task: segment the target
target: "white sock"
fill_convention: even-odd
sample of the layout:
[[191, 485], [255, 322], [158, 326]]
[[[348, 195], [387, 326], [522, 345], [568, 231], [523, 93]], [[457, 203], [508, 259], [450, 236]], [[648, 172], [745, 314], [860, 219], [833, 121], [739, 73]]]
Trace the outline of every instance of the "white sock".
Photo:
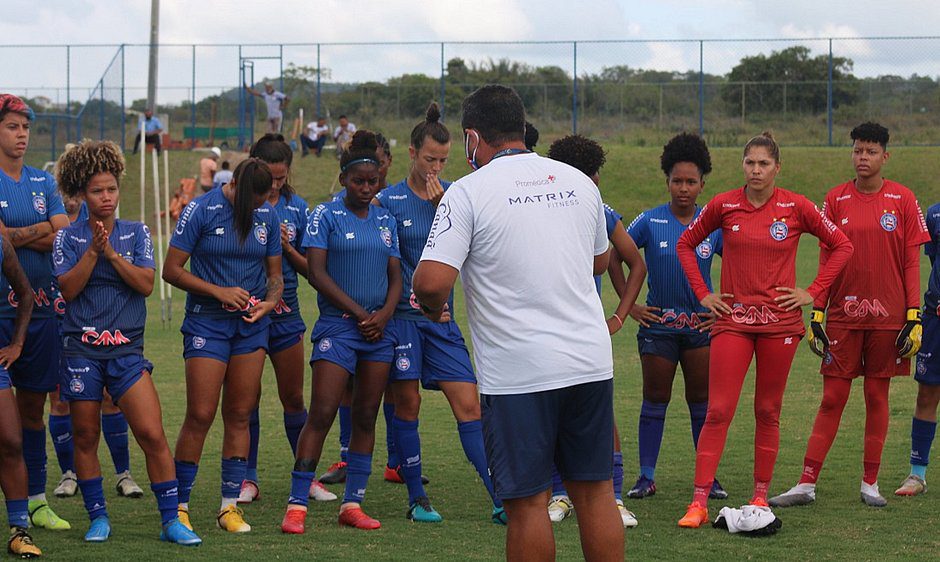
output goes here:
[[860, 488], [861, 493], [872, 496], [880, 496], [880, 494], [877, 482], [873, 484], [868, 484], [862, 480]]
[[178, 504], [179, 508], [181, 508], [188, 511], [188, 502], [184, 502], [186, 503], [180, 503]]
[[230, 506], [237, 506], [237, 498], [227, 498], [223, 497], [221, 503], [220, 511]]
[[45, 502], [47, 501], [46, 494], [44, 493], [40, 493], [40, 494], [28, 496], [28, 501], [38, 501]]

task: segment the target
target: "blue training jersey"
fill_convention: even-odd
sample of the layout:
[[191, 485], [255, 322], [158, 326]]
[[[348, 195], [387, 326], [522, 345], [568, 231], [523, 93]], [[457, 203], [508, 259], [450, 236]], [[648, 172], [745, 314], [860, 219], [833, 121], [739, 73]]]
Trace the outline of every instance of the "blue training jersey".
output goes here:
[[[280, 237], [276, 211], [267, 201], [253, 212], [253, 228], [244, 241], [240, 240], [234, 225], [234, 208], [225, 196], [223, 190], [212, 190], [190, 202], [182, 212], [169, 245], [190, 254], [190, 271], [204, 281], [223, 287], [241, 287], [251, 294], [250, 307], [261, 302], [266, 296], [266, 258], [281, 255]], [[240, 316], [244, 311], [224, 305], [212, 297], [189, 293], [186, 302], [186, 313], [213, 316]]]
[[[643, 248], [648, 271], [648, 284], [647, 305], [661, 308], [658, 313], [664, 322], [650, 324], [650, 328], [640, 329], [658, 332], [697, 332], [694, 327], [699, 323], [698, 314], [706, 311], [695, 296], [679, 261], [676, 248], [679, 237], [688, 227], [680, 222], [671, 212], [669, 203], [645, 211], [637, 216], [628, 228], [628, 232], [639, 248]], [[722, 253], [722, 239], [720, 230], [715, 230], [696, 249], [699, 268], [710, 291], [712, 287], [710, 274], [713, 255]], [[699, 215], [701, 209], [697, 207], [693, 219]]]
[[928, 287], [924, 297], [924, 309], [927, 314], [940, 314], [937, 307], [940, 307], [940, 264], [937, 259], [938, 245], [940, 242], [940, 202], [929, 208], [925, 217], [928, 230], [930, 237], [930, 241], [925, 244], [925, 253], [928, 257], [931, 263], [931, 271], [928, 280]]
[[332, 196], [331, 201], [331, 202], [342, 201], [344, 198], [346, 194], [346, 189], [344, 188]]
[[[302, 245], [309, 210], [306, 201], [294, 193], [289, 196], [282, 194], [274, 207], [277, 217], [279, 228], [282, 224], [286, 226], [290, 243], [300, 254], [305, 254], [305, 249]], [[294, 320], [300, 317], [299, 301], [297, 296], [298, 282], [297, 272], [288, 260], [282, 258], [283, 293], [282, 298], [271, 315], [272, 321], [279, 321]], [[280, 237], [280, 229], [277, 236]]]
[[[618, 212], [608, 205], [604, 203], [604, 210], [606, 222], [607, 235], [609, 240], [610, 240], [618, 221], [622, 221], [622, 216]], [[597, 293], [601, 296], [602, 290], [602, 275], [594, 275]]]
[[[390, 257], [400, 258], [398, 237], [395, 219], [385, 209], [369, 204], [368, 217], [361, 219], [346, 207], [342, 200], [317, 205], [310, 216], [303, 242], [304, 248], [319, 248], [327, 251], [326, 271], [334, 282], [355, 302], [370, 312], [380, 309], [385, 303], [388, 292], [388, 279], [387, 270]], [[318, 293], [317, 302], [321, 316], [344, 316], [345, 312]]]
[[[63, 324], [63, 351], [64, 355], [106, 358], [142, 352], [146, 317], [146, 297], [129, 286], [104, 256], [99, 256], [86, 285], [76, 298], [67, 304]], [[148, 227], [140, 222], [117, 220], [109, 237], [110, 244], [121, 257], [135, 266], [156, 269], [153, 257], [153, 245]], [[86, 220], [76, 222], [57, 233], [53, 250], [54, 273], [58, 277], [71, 271], [81, 259], [93, 242], [94, 231], [90, 222]]]
[[[48, 221], [53, 216], [61, 214], [65, 216], [65, 210], [54, 179], [49, 173], [29, 166], [23, 166], [19, 183], [0, 170], [0, 218], [7, 227], [14, 228], [25, 227]], [[54, 317], [54, 306], [58, 291], [53, 273], [53, 266], [50, 252], [43, 252], [24, 247], [16, 248], [17, 256], [35, 294], [35, 304], [32, 314], [33, 319]], [[7, 298], [0, 298], [0, 319], [14, 319], [16, 314], [16, 297], [9, 285], [6, 281], [3, 286], [8, 290]]]
[[[401, 255], [401, 266], [403, 281], [403, 291], [396, 309], [396, 316], [413, 320], [429, 320], [421, 312], [420, 307], [412, 291], [412, 278], [426, 243], [436, 211], [434, 204], [417, 196], [407, 184], [407, 178], [379, 192], [376, 196], [382, 207], [388, 210], [395, 219], [398, 232], [399, 248]], [[448, 303], [452, 316], [454, 312], [453, 289], [448, 299]], [[450, 182], [440, 181], [444, 190], [448, 189]]]

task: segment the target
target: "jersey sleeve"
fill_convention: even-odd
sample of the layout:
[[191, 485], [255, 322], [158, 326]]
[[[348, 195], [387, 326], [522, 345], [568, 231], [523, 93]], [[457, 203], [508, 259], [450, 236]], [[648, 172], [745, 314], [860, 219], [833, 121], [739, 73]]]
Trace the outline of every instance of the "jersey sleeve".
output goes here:
[[677, 245], [677, 252], [681, 266], [697, 299], [701, 300], [711, 292], [700, 270], [695, 249], [711, 232], [721, 227], [721, 203], [713, 199], [709, 204], [705, 205], [699, 215], [681, 235]]
[[135, 266], [153, 269], [156, 270], [156, 264], [154, 260], [154, 249], [151, 234], [149, 228], [145, 224], [137, 223], [137, 235], [135, 239], [133, 262]]
[[723, 254], [723, 238], [722, 231], [719, 229], [712, 232], [710, 236], [712, 237], [713, 243], [713, 252], [721, 257]]
[[303, 256], [306, 252], [304, 245], [303, 247], [303, 242], [310, 213], [307, 203], [304, 199], [297, 197], [295, 200], [297, 206], [300, 211], [297, 215], [296, 235], [293, 244], [295, 250]]
[[305, 232], [303, 243], [303, 248], [311, 248], [328, 249], [329, 236], [332, 229], [332, 215], [324, 204], [319, 204], [310, 215]]
[[610, 248], [609, 235], [610, 230], [608, 227], [609, 218], [605, 209], [606, 205], [598, 197], [597, 220], [597, 227], [595, 232], [594, 251], [594, 255], [598, 256], [606, 252]]
[[394, 217], [390, 215], [389, 226], [391, 235], [392, 243], [390, 249], [390, 256], [401, 260], [401, 256], [399, 244], [399, 238], [397, 230], [397, 222]]
[[622, 221], [622, 216], [618, 212], [608, 205], [604, 203], [604, 207], [606, 226], [606, 231], [608, 239], [612, 236], [614, 230], [618, 222]]
[[636, 216], [627, 228], [628, 233], [636, 244], [638, 248], [645, 248], [648, 242], [648, 218], [645, 212]]
[[57, 232], [54, 240], [52, 253], [53, 261], [53, 275], [58, 277], [67, 273], [73, 268], [81, 257], [67, 235], [66, 229], [62, 229]]
[[191, 254], [197, 244], [200, 237], [204, 219], [204, 212], [203, 207], [198, 201], [191, 201], [180, 215], [175, 229], [170, 241], [170, 246], [177, 248], [187, 253]]
[[930, 237], [925, 218], [919, 203], [911, 192], [904, 197], [905, 211], [904, 215], [905, 229], [905, 241], [907, 245], [919, 246], [930, 241]]
[[928, 208], [928, 214], [926, 218], [926, 224], [928, 228], [929, 239], [925, 245], [924, 252], [930, 260], [932, 266], [937, 254], [937, 247], [938, 241], [934, 238], [934, 234], [936, 231], [936, 223], [937, 219], [935, 215], [940, 213], [932, 212]]
[[472, 240], [474, 224], [473, 209], [468, 195], [459, 182], [446, 191], [436, 211], [425, 247], [422, 253], [420, 261], [435, 261], [449, 265], [459, 270], [468, 256]]
[[59, 191], [54, 180], [52, 182], [53, 188], [50, 192], [46, 194], [47, 212], [47, 216], [50, 217], [57, 215], [65, 215], [66, 213]]
[[[820, 212], [828, 221], [834, 221], [833, 200], [833, 191], [829, 191], [825, 197], [822, 208]], [[830, 248], [823, 242], [822, 238], [818, 238], [819, 247], [818, 266], [820, 270], [824, 267], [828, 260], [831, 252]], [[826, 288], [818, 292], [814, 297], [814, 308], [825, 310], [827, 308], [829, 297], [829, 290]]]
[[843, 232], [810, 201], [804, 197], [799, 197], [798, 202], [802, 221], [805, 226], [805, 230], [820, 239], [828, 256], [825, 262], [820, 264], [816, 278], [807, 290], [814, 299], [814, 304], [822, 294], [827, 293], [829, 288], [837, 276], [844, 268], [854, 251], [852, 244]]
[[265, 227], [267, 228], [266, 249], [266, 257], [282, 256], [281, 236], [280, 225], [277, 219], [277, 213], [272, 207], [267, 215], [265, 222]]

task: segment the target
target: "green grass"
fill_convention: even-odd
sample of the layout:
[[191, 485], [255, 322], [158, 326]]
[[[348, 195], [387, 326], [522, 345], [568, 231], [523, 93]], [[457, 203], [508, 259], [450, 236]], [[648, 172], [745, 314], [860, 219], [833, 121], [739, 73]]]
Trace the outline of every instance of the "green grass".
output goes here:
[[[245, 509], [254, 530], [246, 536], [226, 536], [213, 525], [219, 497], [220, 418], [210, 433], [192, 500], [192, 520], [206, 543], [196, 551], [159, 544], [156, 505], [149, 492], [142, 501], [117, 498], [104, 444], [101, 452], [115, 534], [107, 545], [85, 545], [81, 539], [88, 525], [80, 497], [51, 501], [54, 508], [75, 526], [67, 534], [36, 530], [35, 538], [51, 560], [101, 560], [154, 559], [160, 556], [220, 559], [267, 558], [411, 560], [415, 559], [490, 560], [502, 558], [505, 530], [489, 523], [489, 500], [461, 449], [451, 411], [440, 393], [424, 392], [421, 431], [429, 495], [446, 520], [441, 525], [421, 526], [405, 520], [406, 489], [382, 482], [384, 423], [380, 417], [373, 475], [365, 505], [368, 512], [383, 521], [383, 529], [368, 533], [338, 528], [335, 518], [338, 504], [312, 504], [307, 535], [286, 537], [277, 529], [288, 492], [292, 461], [284, 435], [273, 373], [268, 366], [264, 376], [260, 470], [264, 500]], [[908, 378], [893, 381], [891, 416], [880, 481], [890, 505], [882, 510], [867, 509], [859, 501], [864, 407], [858, 384], [845, 411], [842, 427], [820, 479], [818, 505], [781, 511], [783, 531], [771, 539], [751, 540], [708, 529], [680, 530], [675, 526], [690, 498], [694, 459], [680, 375], [675, 385], [657, 477], [658, 493], [653, 498], [627, 503], [639, 518], [640, 526], [627, 532], [626, 555], [634, 559], [792, 559], [859, 560], [932, 559], [940, 546], [940, 501], [934, 492], [912, 500], [895, 499], [890, 493], [907, 473], [910, 422], [917, 385]], [[781, 446], [772, 490], [774, 494], [795, 483], [821, 392], [817, 358], [804, 346], [793, 365], [781, 419]], [[629, 220], [639, 211], [666, 201], [663, 177], [658, 168], [659, 149], [612, 146], [600, 185], [607, 201]], [[161, 327], [158, 297], [151, 297], [146, 355], [156, 364], [155, 379], [162, 397], [166, 430], [172, 447], [185, 409], [181, 334], [183, 294], [174, 290], [172, 323]], [[635, 322], [613, 337], [616, 372], [616, 411], [625, 459], [625, 487], [636, 477], [636, 427], [641, 397], [640, 367], [636, 351]], [[848, 149], [784, 148], [780, 184], [821, 201], [826, 189], [852, 176]], [[718, 474], [731, 495], [727, 505], [740, 505], [750, 497], [753, 450], [752, 378], [748, 379]], [[886, 169], [887, 175], [912, 187], [925, 207], [940, 198], [940, 149], [898, 148]], [[292, 183], [312, 204], [325, 198], [338, 167], [332, 157], [297, 159]], [[739, 149], [713, 150], [714, 168], [701, 202], [742, 182]], [[559, 560], [581, 559], [575, 519], [555, 525]], [[130, 157], [122, 208], [125, 217], [138, 217], [138, 160]], [[798, 264], [799, 282], [806, 287], [816, 270], [816, 243], [808, 237], [801, 247]], [[196, 173], [198, 154], [171, 152], [172, 180]], [[315, 318], [314, 291], [305, 285], [301, 292], [302, 310], [310, 328]], [[389, 180], [401, 179], [407, 168], [407, 150], [398, 145]], [[466, 172], [459, 140], [446, 176], [455, 179]], [[133, 471], [145, 489], [147, 481], [141, 451], [132, 445]], [[338, 458], [336, 432], [329, 436], [320, 471]], [[50, 494], [59, 473], [50, 445]], [[606, 309], [614, 308], [610, 286], [604, 292]], [[463, 307], [458, 303], [458, 319], [468, 336]], [[724, 502], [713, 502], [712, 515]]]

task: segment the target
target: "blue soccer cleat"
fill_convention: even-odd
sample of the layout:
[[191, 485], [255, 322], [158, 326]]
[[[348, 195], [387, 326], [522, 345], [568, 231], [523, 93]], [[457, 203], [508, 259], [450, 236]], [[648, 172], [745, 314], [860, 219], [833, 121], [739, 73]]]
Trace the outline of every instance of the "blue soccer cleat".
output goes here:
[[508, 517], [503, 507], [494, 506], [491, 517], [493, 523], [499, 525], [504, 525], [504, 526], [508, 524]]
[[637, 480], [633, 487], [625, 494], [632, 499], [641, 499], [656, 494], [656, 486], [654, 481], [642, 475]]
[[101, 543], [107, 541], [111, 533], [110, 517], [102, 515], [96, 518], [91, 523], [89, 529], [84, 538], [85, 542]]
[[185, 546], [199, 546], [202, 542], [201, 538], [190, 529], [183, 524], [178, 518], [174, 518], [163, 526], [160, 536], [160, 540]]
[[411, 505], [406, 515], [408, 519], [416, 522], [431, 523], [438, 523], [442, 521], [442, 517], [431, 505], [426, 495], [418, 498]]

